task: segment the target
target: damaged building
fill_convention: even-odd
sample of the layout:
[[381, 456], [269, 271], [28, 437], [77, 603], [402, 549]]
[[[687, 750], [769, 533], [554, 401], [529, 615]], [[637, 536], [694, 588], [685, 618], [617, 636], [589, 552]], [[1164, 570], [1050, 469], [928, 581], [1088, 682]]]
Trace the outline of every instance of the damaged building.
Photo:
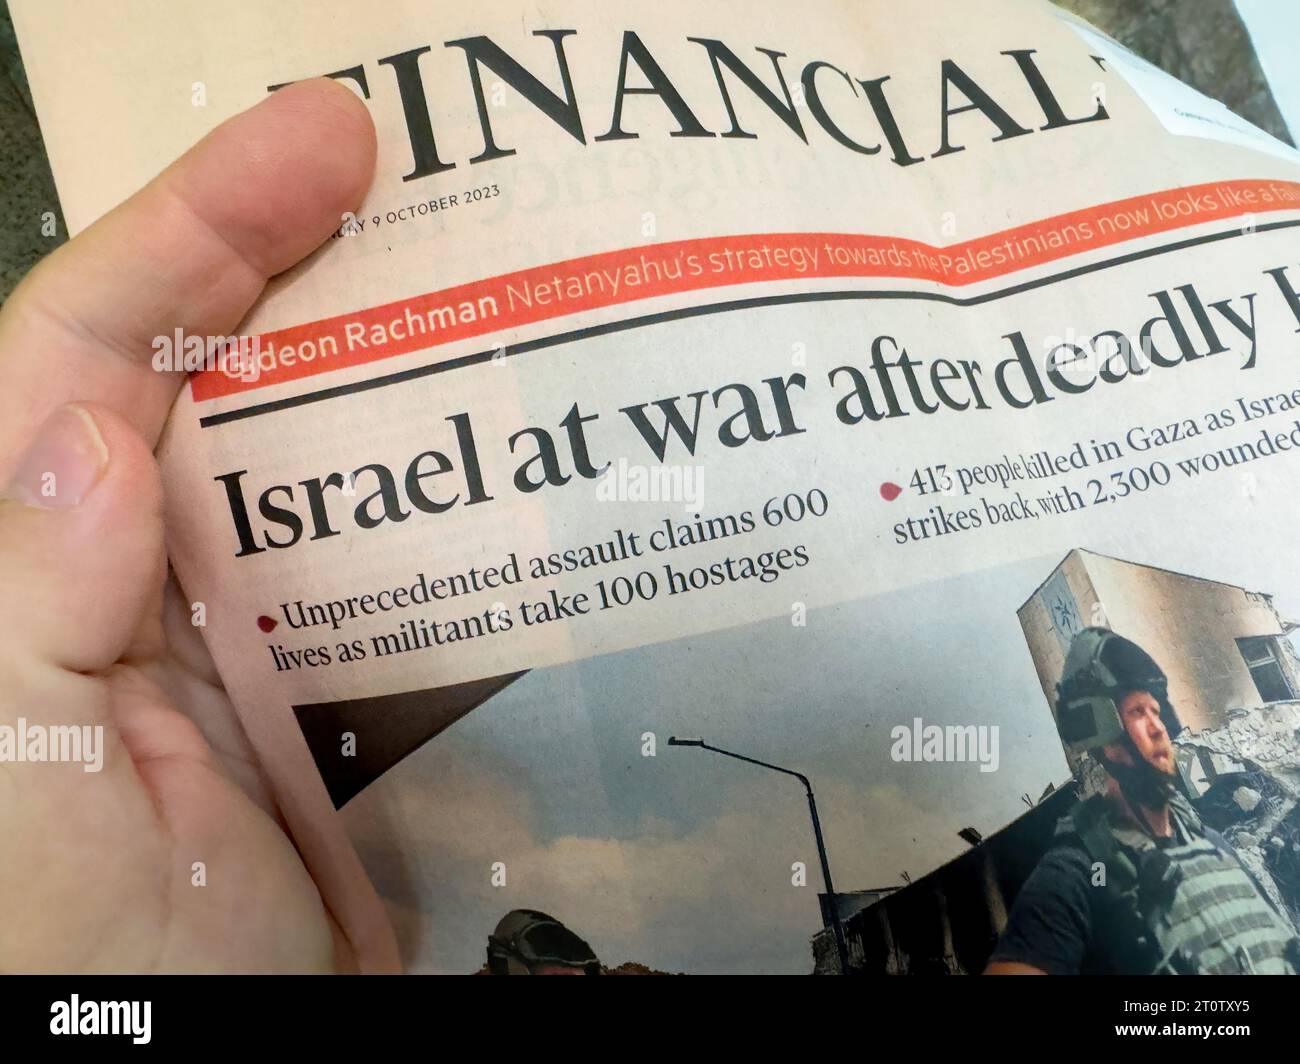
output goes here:
[[[1086, 627], [1106, 627], [1135, 641], [1155, 659], [1168, 678], [1168, 694], [1184, 730], [1174, 742], [1182, 787], [1206, 824], [1222, 832], [1281, 911], [1300, 928], [1300, 660], [1289, 636], [1299, 626], [1280, 615], [1270, 594], [1077, 549], [1066, 555], [1016, 613], [1050, 713], [1056, 713], [1056, 689], [1072, 638]], [[1017, 892], [1050, 841], [1057, 820], [1104, 783], [1104, 771], [1087, 756], [1065, 750], [1073, 778], [991, 837], [962, 833], [973, 848], [923, 878], [891, 892], [867, 892], [862, 904], [839, 902], [854, 972], [885, 974], [956, 974], [980, 972], [990, 955]], [[826, 929], [812, 940], [818, 972], [835, 970], [833, 939]]]
[[[1050, 791], [1018, 818], [991, 837], [983, 838], [971, 828], [959, 833], [972, 847], [941, 867], [901, 888], [837, 894], [852, 974], [976, 975], [983, 969], [1006, 923], [1008, 909], [1053, 836], [1057, 820], [1069, 811], [1076, 799], [1071, 786]], [[833, 932], [826, 926], [812, 938], [816, 974], [835, 974], [838, 965]], [[829, 923], [830, 908], [824, 894], [821, 898], [823, 915]]]
[[1169, 697], [1185, 729], [1198, 733], [1223, 728], [1236, 710], [1295, 701], [1300, 687], [1300, 663], [1288, 636], [1296, 626], [1280, 618], [1270, 595], [1215, 581], [1130, 562], [1078, 549], [1071, 551], [1017, 612], [1045, 698], [1055, 713], [1055, 691], [1071, 641], [1084, 627], [1103, 626], [1134, 640], [1157, 661], [1169, 679]]

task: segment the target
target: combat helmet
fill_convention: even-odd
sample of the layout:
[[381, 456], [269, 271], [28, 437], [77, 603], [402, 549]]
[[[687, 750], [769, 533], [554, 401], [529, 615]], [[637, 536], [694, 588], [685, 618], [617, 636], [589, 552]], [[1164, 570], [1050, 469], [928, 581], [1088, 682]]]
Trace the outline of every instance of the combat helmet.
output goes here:
[[539, 965], [581, 969], [587, 975], [601, 975], [600, 962], [587, 942], [550, 915], [536, 910], [516, 909], [506, 914], [498, 923], [488, 940], [487, 957], [489, 971], [494, 975], [529, 974]]
[[1136, 690], [1148, 691], [1159, 703], [1161, 720], [1171, 740], [1181, 732], [1182, 726], [1168, 697], [1168, 679], [1152, 657], [1135, 643], [1103, 627], [1089, 627], [1075, 635], [1066, 658], [1061, 681], [1057, 685], [1057, 724], [1061, 739], [1070, 753], [1077, 754], [1121, 740], [1127, 733], [1119, 714], [1118, 703], [1126, 693]]

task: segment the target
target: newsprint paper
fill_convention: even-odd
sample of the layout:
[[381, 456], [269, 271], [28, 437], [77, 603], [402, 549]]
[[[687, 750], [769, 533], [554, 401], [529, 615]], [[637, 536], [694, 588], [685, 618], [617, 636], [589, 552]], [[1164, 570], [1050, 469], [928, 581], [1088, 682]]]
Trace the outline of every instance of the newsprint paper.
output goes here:
[[[290, 82], [329, 74], [364, 99], [379, 132], [378, 174], [363, 204], [316, 254], [277, 280], [218, 360], [190, 377], [161, 443], [172, 565], [188, 601], [206, 604], [205, 635], [308, 866], [363, 957], [378, 942], [376, 886], [412, 971], [477, 972], [496, 921], [516, 908], [549, 913], [586, 941], [609, 970], [804, 972], [837, 964], [831, 924], [845, 931], [851, 964], [866, 970], [979, 970], [1011, 904], [1017, 833], [1088, 773], [1056, 730], [1056, 687], [1074, 636], [1105, 627], [1138, 643], [1160, 664], [1182, 724], [1178, 769], [1193, 798], [1246, 789], [1281, 813], [1240, 847], [1286, 912], [1297, 906], [1294, 750], [1264, 714], [1294, 713], [1300, 678], [1287, 618], [1300, 616], [1300, 499], [1300, 156], [1045, 2], [821, 0], [787, 3], [259, 2], [20, 0], [12, 5], [65, 214], [74, 233], [129, 195], [218, 122]], [[960, 888], [953, 872], [983, 853], [982, 874]]]

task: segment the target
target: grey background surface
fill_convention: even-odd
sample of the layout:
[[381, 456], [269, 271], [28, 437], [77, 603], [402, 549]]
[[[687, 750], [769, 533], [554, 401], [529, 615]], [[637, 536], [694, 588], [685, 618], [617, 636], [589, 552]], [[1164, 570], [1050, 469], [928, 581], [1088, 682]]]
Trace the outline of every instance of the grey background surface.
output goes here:
[[[1061, 6], [1077, 12], [1127, 46], [1208, 95], [1215, 96], [1245, 118], [1278, 137], [1289, 141], [1284, 123], [1273, 100], [1232, 0], [1062, 0]], [[3, 177], [3, 192], [0, 196], [0, 301], [5, 298], [33, 264], [67, 237], [10, 19], [7, 0], [0, 0], [0, 173]], [[42, 219], [52, 210], [57, 218], [57, 232], [53, 237], [42, 234]]]

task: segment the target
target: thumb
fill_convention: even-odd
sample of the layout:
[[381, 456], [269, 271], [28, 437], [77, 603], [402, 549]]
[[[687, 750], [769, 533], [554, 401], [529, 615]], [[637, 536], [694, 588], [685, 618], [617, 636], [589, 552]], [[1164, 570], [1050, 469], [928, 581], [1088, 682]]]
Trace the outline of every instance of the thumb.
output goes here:
[[0, 645], [15, 663], [34, 659], [77, 672], [98, 672], [116, 662], [131, 644], [151, 608], [155, 614], [165, 575], [161, 490], [158, 471], [150, 449], [127, 422], [101, 406], [71, 403], [56, 409], [37, 431], [14, 466], [0, 500], [0, 586], [6, 590], [0, 609]]

